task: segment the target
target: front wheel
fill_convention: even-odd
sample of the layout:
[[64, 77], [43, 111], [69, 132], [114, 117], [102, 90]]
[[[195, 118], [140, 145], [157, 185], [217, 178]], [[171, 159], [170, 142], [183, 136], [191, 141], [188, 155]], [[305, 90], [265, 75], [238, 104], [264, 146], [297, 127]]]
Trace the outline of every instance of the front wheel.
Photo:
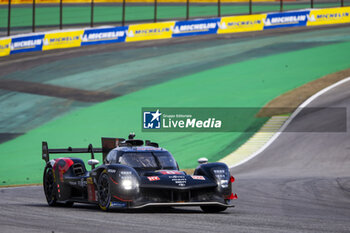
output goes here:
[[48, 164], [45, 168], [44, 172], [43, 183], [44, 191], [48, 205], [51, 206], [57, 206], [56, 187], [56, 183], [55, 181], [52, 167], [49, 165]]
[[200, 206], [200, 207], [204, 212], [209, 213], [215, 213], [224, 211], [228, 208], [224, 206]]
[[108, 210], [110, 206], [111, 196], [110, 188], [109, 177], [107, 173], [102, 173], [98, 181], [98, 202], [100, 209], [106, 211]]

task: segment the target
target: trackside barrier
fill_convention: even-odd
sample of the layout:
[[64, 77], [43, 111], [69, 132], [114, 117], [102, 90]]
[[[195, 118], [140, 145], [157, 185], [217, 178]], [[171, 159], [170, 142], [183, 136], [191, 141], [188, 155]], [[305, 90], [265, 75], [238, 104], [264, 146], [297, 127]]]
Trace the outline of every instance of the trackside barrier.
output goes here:
[[145, 24], [139, 24], [120, 27], [105, 27], [76, 30], [52, 31], [50, 32], [7, 37], [0, 39], [0, 56], [5, 56], [18, 53], [77, 47], [86, 46], [95, 44], [127, 42], [151, 40], [164, 39], [187, 36], [212, 34], [235, 33], [253, 31], [259, 31], [285, 27], [300, 27], [331, 24], [350, 23], [350, 7], [343, 7], [339, 8], [317, 9], [310, 9], [277, 13], [273, 13], [205, 19], [182, 21], [174, 21]]
[[[121, 3], [124, 1], [122, 0], [94, 0], [94, 3]], [[36, 3], [41, 4], [60, 3], [60, 0], [36, 0]], [[32, 0], [11, 0], [12, 4], [32, 4]], [[153, 0], [126, 0], [127, 3], [152, 3], [155, 1]], [[64, 3], [91, 3], [91, 0], [65, 0]], [[185, 0], [175, 0], [177, 1], [171, 0], [158, 0], [158, 2], [167, 3], [184, 3], [187, 1]], [[212, 2], [213, 3], [217, 3], [217, 0], [191, 0], [191, 3], [208, 3]], [[275, 2], [280, 0], [255, 0], [255, 2]], [[8, 0], [0, 0], [0, 5], [3, 5], [8, 4]], [[235, 0], [234, 2], [247, 2], [250, 0]], [[233, 2], [232, 0], [222, 0], [222, 2]]]

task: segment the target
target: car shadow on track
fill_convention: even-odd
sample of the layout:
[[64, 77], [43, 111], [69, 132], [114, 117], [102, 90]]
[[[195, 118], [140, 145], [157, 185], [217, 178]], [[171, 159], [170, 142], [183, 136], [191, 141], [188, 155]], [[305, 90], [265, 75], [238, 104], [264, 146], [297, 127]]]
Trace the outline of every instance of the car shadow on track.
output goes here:
[[[106, 212], [113, 213], [119, 213], [134, 214], [155, 213], [159, 213], [180, 214], [208, 214], [198, 209], [194, 209], [197, 207], [188, 208], [184, 208], [164, 207], [147, 207], [149, 208], [137, 209], [131, 209], [127, 210], [117, 209], [111, 209]], [[73, 210], [76, 211], [84, 210], [89, 211], [96, 211], [103, 212], [98, 206], [89, 204], [74, 204], [73, 207], [67, 207], [63, 205], [59, 205], [54, 207], [51, 207], [46, 204], [36, 203], [33, 203], [29, 204], [25, 204], [25, 206], [31, 207], [46, 208], [50, 208], [54, 209], [58, 208], [63, 209], [67, 209], [67, 211]], [[231, 214], [227, 211], [223, 211], [225, 212], [216, 213], [219, 214]]]

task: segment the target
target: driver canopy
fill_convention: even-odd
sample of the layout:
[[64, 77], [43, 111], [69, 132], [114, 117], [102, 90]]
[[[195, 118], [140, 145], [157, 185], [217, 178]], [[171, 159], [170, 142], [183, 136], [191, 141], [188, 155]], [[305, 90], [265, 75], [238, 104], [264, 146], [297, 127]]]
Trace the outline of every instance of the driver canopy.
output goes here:
[[136, 169], [159, 170], [178, 170], [177, 164], [175, 160], [171, 154], [167, 151], [124, 151], [112, 150], [107, 156], [107, 162], [112, 165], [113, 163], [125, 165], [132, 167]]

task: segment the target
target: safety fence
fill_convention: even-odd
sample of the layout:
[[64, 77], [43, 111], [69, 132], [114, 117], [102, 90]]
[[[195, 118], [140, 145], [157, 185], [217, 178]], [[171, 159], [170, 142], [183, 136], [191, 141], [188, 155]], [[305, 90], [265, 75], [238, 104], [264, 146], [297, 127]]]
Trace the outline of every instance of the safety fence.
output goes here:
[[43, 33], [38, 33], [9, 37], [0, 39], [0, 56], [26, 52], [51, 50], [54, 49], [69, 48], [99, 44], [127, 42], [151, 40], [164, 39], [186, 36], [214, 34], [233, 33], [253, 31], [259, 31], [285, 27], [299, 27], [346, 23], [350, 23], [350, 7], [342, 7], [340, 8], [316, 9], [308, 9], [296, 11], [237, 16], [216, 18], [181, 21], [174, 21], [143, 24], [138, 24], [126, 26], [110, 27], [90, 28], [78, 30], [72, 30], [54, 31]]
[[236, 15], [259, 14], [269, 12], [282, 12], [286, 11], [310, 8], [328, 8], [335, 7], [350, 6], [350, 0], [0, 0], [0, 36], [6, 36], [34, 32], [82, 27], [94, 27], [103, 25], [124, 26], [129, 24], [144, 23], [167, 21], [175, 21], [188, 20], [196, 18], [210, 18]]

